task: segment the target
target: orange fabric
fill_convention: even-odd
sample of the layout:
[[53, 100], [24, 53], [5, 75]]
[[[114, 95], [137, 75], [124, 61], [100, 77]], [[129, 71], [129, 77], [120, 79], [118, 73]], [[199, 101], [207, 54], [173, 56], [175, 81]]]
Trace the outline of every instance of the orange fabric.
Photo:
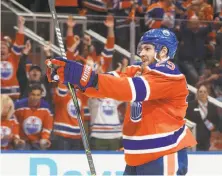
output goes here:
[[[78, 92], [81, 94], [82, 100], [82, 107], [84, 108], [88, 108], [88, 101], [89, 97], [88, 97], [81, 92]], [[89, 114], [85, 114], [84, 112], [84, 121], [90, 121], [90, 116], [91, 116], [89, 111]]]
[[[142, 103], [142, 111], [143, 115], [140, 121], [135, 123], [131, 120], [130, 116], [131, 110], [130, 103], [128, 105], [127, 110], [124, 121], [123, 130], [123, 135], [130, 136], [140, 136], [165, 133], [173, 131], [178, 129], [185, 124], [184, 116], [185, 116], [187, 107], [186, 98], [188, 94], [188, 90], [186, 88], [186, 81], [184, 75], [174, 76], [176, 77], [170, 77], [159, 73], [154, 70], [146, 69], [142, 76], [148, 82], [150, 90], [150, 94], [148, 100]], [[129, 102], [132, 100], [132, 93], [130, 83], [125, 74], [120, 78], [109, 75], [105, 75], [99, 74], [98, 79], [98, 90], [91, 88], [86, 90], [85, 94], [92, 97], [106, 97], [115, 99], [121, 101]], [[176, 152], [184, 148], [189, 147], [196, 145], [196, 141], [189, 129], [187, 129], [185, 135], [179, 143], [179, 144], [172, 148], [168, 150], [151, 153], [139, 154], [130, 154], [125, 152], [125, 159], [128, 165], [132, 166], [136, 166], [141, 165], [148, 162], [171, 153]], [[127, 71], [131, 73], [134, 72], [134, 74], [139, 67], [130, 67], [131, 71], [129, 70]]]
[[[46, 108], [42, 108], [32, 109], [28, 107], [22, 107], [15, 110], [15, 115], [18, 121], [21, 126], [20, 130], [20, 134], [21, 138], [26, 140], [35, 141], [42, 139], [48, 139], [50, 138], [50, 131], [51, 132], [52, 128], [53, 119], [52, 115], [48, 109]], [[33, 116], [37, 118], [38, 118], [41, 123], [41, 131], [35, 134], [26, 135], [23, 129], [24, 128], [24, 123], [28, 118], [33, 117]], [[46, 132], [44, 129], [48, 130], [49, 132]]]
[[[6, 89], [11, 89], [16, 87], [19, 88], [19, 86], [16, 74], [18, 68], [20, 56], [21, 56], [21, 52], [18, 52], [18, 50], [15, 50], [14, 47], [19, 48], [20, 48], [23, 46], [24, 42], [24, 34], [17, 33], [16, 35], [16, 39], [11, 51], [11, 53], [7, 59], [8, 60], [1, 60], [2, 70], [4, 67], [5, 66], [8, 71], [8, 76], [3, 77], [2, 75], [1, 78], [1, 88]], [[13, 92], [9, 94], [8, 94], [11, 98], [16, 99], [19, 97], [20, 93], [18, 92]], [[2, 74], [4, 73], [3, 69], [2, 71], [1, 69]]]
[[[57, 122], [58, 124], [62, 124], [65, 126], [75, 127], [79, 127], [77, 117], [74, 113], [73, 115], [73, 106], [71, 94], [69, 93], [67, 88], [65, 85], [59, 84], [58, 89], [57, 87], [54, 91], [53, 98], [55, 105], [54, 126]], [[55, 130], [55, 126], [54, 129], [54, 133], [61, 136], [74, 139], [79, 139], [81, 138], [80, 134], [72, 134], [67, 131], [68, 132], [64, 131]], [[83, 94], [79, 91], [76, 92], [81, 114], [82, 120], [84, 120], [83, 106], [83, 102], [82, 100]]]
[[[164, 6], [162, 2], [156, 2], [158, 3], [154, 3], [147, 7], [146, 13], [148, 13], [156, 9], [164, 9]], [[149, 28], [154, 28], [152, 29], [159, 28], [160, 28], [162, 23], [162, 20], [153, 19], [150, 23], [149, 21], [148, 27], [149, 25]], [[156, 18], [158, 18], [157, 16]], [[151, 17], [152, 19], [152, 16]]]
[[167, 155], [167, 164], [168, 170], [167, 168], [168, 174], [169, 176], [172, 175], [176, 174], [175, 173], [175, 161], [176, 163], [175, 158], [175, 153], [174, 153]]
[[1, 131], [1, 137], [5, 138], [4, 137], [5, 135], [10, 136], [7, 141], [4, 141], [4, 144], [2, 140], [1, 143], [1, 148], [2, 150], [11, 149], [12, 147], [12, 145], [13, 139], [18, 138], [19, 138], [19, 125], [15, 118], [10, 118], [12, 119], [2, 120], [1, 121], [1, 125], [0, 123]]
[[[103, 73], [104, 72], [107, 72], [110, 65], [112, 61], [112, 55], [111, 57], [104, 54], [106, 53], [102, 52], [101, 56], [97, 57], [97, 63], [99, 62], [102, 68]], [[115, 38], [113, 37], [108, 37], [107, 40], [106, 44], [104, 48], [105, 51], [106, 47], [108, 49], [113, 49], [114, 47], [115, 42]]]
[[191, 6], [190, 9], [187, 10], [187, 15], [189, 20], [193, 15], [199, 16], [198, 17], [200, 20], [209, 21], [213, 20], [213, 8], [211, 7], [212, 6], [206, 3], [204, 3], [199, 6]]
[[126, 9], [131, 8], [132, 4], [133, 5], [132, 1], [129, 1], [128, 0], [120, 2], [120, 9]]
[[72, 6], [77, 7], [78, 5], [78, 0], [56, 0], [56, 6]]

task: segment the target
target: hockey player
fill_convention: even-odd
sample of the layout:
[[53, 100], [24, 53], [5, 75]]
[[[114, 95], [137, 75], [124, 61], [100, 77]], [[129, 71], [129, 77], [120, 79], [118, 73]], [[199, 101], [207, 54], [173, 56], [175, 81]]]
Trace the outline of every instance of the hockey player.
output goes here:
[[[191, 132], [185, 125], [184, 117], [186, 112], [187, 106], [186, 98], [188, 93], [185, 77], [169, 59], [173, 59], [175, 53], [177, 48], [177, 40], [175, 34], [166, 29], [153, 29], [146, 32], [142, 37], [138, 46], [138, 54], [143, 61], [140, 65], [128, 67], [126, 73], [117, 77], [107, 74], [96, 74], [90, 67], [82, 65], [76, 62], [60, 59], [47, 60], [45, 64], [53, 64], [59, 66], [57, 73], [60, 77], [59, 82], [66, 84], [69, 82], [77, 86], [89, 96], [93, 97], [102, 98], [106, 97], [116, 99], [116, 100], [129, 102], [123, 126], [123, 142], [126, 164], [124, 175], [161, 175], [165, 174], [172, 175], [186, 175], [188, 162], [186, 148], [194, 146], [196, 142]], [[49, 68], [47, 72], [49, 81], [53, 81], [54, 75]]]

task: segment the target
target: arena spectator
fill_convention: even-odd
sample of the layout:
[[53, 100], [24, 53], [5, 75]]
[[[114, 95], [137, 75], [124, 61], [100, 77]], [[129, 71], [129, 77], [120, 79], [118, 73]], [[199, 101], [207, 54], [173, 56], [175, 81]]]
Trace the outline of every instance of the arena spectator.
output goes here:
[[24, 147], [25, 143], [25, 141], [20, 139], [19, 132], [19, 125], [14, 115], [14, 104], [11, 98], [7, 95], [1, 95], [1, 123], [0, 127], [1, 143], [1, 150], [17, 149], [21, 149]]
[[18, 99], [20, 94], [19, 85], [16, 75], [17, 70], [18, 68], [20, 56], [23, 48], [24, 40], [24, 25], [25, 21], [23, 17], [19, 16], [21, 17], [18, 17], [18, 33], [16, 34], [16, 38], [14, 44], [12, 45], [11, 41], [8, 36], [3, 36], [1, 40], [1, 94], [5, 94], [8, 95], [14, 100]]
[[216, 107], [213, 105], [208, 101], [208, 93], [207, 88], [203, 85], [202, 85], [198, 88], [196, 100], [192, 101], [188, 103], [188, 107], [186, 115], [186, 118], [192, 121], [192, 122], [196, 123], [196, 138], [198, 143], [197, 146], [197, 150], [201, 150], [205, 151], [209, 150], [210, 144], [210, 142], [211, 132], [218, 129], [219, 122], [219, 118], [218, 116]]
[[[80, 129], [77, 118], [77, 111], [72, 99], [71, 94], [68, 89], [65, 85], [59, 84], [57, 88], [56, 87], [53, 96], [53, 101], [55, 105], [54, 126], [53, 132], [54, 134], [53, 140], [53, 144], [52, 148], [55, 150], [80, 150], [81, 146], [81, 138]], [[77, 96], [80, 110], [82, 119], [83, 122], [84, 120], [84, 116], [82, 100], [82, 96], [83, 94], [79, 91], [76, 92]]]
[[180, 42], [179, 46], [178, 59], [178, 64], [186, 76], [188, 83], [194, 85], [198, 82], [199, 76], [203, 74], [203, 69], [204, 71], [205, 66], [206, 48], [205, 43], [207, 40], [208, 33], [211, 32], [211, 26], [209, 25], [205, 27], [201, 27], [201, 25], [200, 21], [197, 16], [193, 16], [188, 20], [190, 21], [182, 23], [178, 34], [178, 38]]
[[155, 3], [154, 3], [147, 7], [147, 9], [145, 15], [145, 25], [146, 25], [148, 29], [157, 28], [163, 27], [172, 28], [174, 27], [175, 17], [175, 7], [172, 0], [159, 0]]
[[25, 140], [26, 144], [25, 149], [36, 150], [49, 148], [51, 144], [50, 140], [50, 136], [52, 128], [53, 120], [53, 116], [49, 107], [49, 104], [43, 99], [42, 98], [42, 92], [43, 92], [42, 88], [40, 84], [33, 84], [29, 87], [28, 94], [28, 98], [21, 99], [16, 102], [15, 105], [15, 115], [20, 125], [20, 133], [21, 139]]
[[[36, 65], [32, 65], [30, 66], [28, 71], [28, 75], [26, 74], [27, 66], [27, 62], [29, 51], [30, 53], [31, 46], [26, 46], [21, 57], [21, 60], [19, 65], [19, 69], [17, 75], [19, 82], [21, 92], [20, 97], [20, 98], [24, 98], [28, 97], [28, 91], [31, 85], [36, 83], [41, 85], [42, 89], [42, 98], [44, 98], [50, 105], [52, 108], [52, 102], [51, 87], [52, 85], [48, 83], [46, 76], [42, 74], [42, 70], [40, 66]], [[49, 58], [51, 57], [50, 51], [48, 55], [48, 53], [46, 53]], [[46, 49], [45, 47], [44, 49]]]

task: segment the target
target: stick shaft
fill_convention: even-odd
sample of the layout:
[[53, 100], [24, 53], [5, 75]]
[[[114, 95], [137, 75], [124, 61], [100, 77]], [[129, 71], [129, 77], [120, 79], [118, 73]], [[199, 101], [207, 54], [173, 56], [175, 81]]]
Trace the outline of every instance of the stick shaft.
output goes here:
[[[92, 175], [96, 175], [96, 172], [92, 156], [88, 141], [84, 127], [82, 120], [82, 119], [79, 106], [78, 101], [74, 87], [72, 87], [70, 83], [68, 83], [68, 87], [71, 93], [72, 98], [76, 111], [77, 115], [77, 119], [79, 124], [81, 135], [84, 147], [88, 162], [91, 174]], [[63, 42], [62, 35], [60, 30], [59, 23], [57, 19], [57, 16], [55, 8], [55, 0], [48, 0], [49, 6], [51, 12], [55, 27], [55, 30], [61, 54], [62, 57], [67, 59], [65, 49]]]

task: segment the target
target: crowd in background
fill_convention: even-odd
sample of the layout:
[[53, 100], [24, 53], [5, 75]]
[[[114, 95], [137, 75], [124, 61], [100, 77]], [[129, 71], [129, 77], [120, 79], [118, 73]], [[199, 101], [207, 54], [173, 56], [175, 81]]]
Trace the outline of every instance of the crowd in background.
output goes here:
[[[208, 94], [222, 102], [222, 2], [216, 0], [212, 1], [202, 0], [142, 0], [132, 1], [126, 0], [104, 1], [100, 0], [76, 1], [62, 1], [56, 0], [57, 11], [62, 13], [77, 14], [98, 20], [100, 15], [105, 16], [104, 23], [93, 23], [87, 26], [107, 38], [106, 44], [101, 50], [89, 35], [79, 35], [75, 20], [71, 17], [67, 20], [66, 42], [67, 58], [90, 66], [98, 73], [104, 73], [111, 70], [122, 73], [129, 64], [129, 58], [114, 54], [114, 44], [118, 44], [129, 51], [129, 25], [134, 20], [136, 28], [136, 36], [137, 42], [142, 33], [148, 29], [164, 27], [175, 32], [179, 41], [178, 50], [174, 61], [187, 78], [188, 83], [198, 88], [196, 96], [190, 93], [186, 118], [197, 124], [197, 131], [196, 135], [198, 143], [197, 150], [215, 150], [222, 147], [220, 142], [222, 138], [220, 132], [222, 128], [222, 108], [218, 108], [210, 103], [207, 98]], [[77, 111], [72, 101], [70, 93], [66, 86], [55, 83], [48, 83], [41, 67], [32, 64], [29, 60], [31, 49], [31, 42], [24, 37], [24, 29], [25, 21], [23, 17], [18, 17], [18, 31], [15, 39], [5, 36], [3, 30], [1, 38], [1, 149], [37, 150], [79, 150], [83, 149], [77, 117]], [[80, 112], [88, 138], [90, 142], [90, 147], [94, 150], [118, 150], [122, 147], [121, 140], [122, 123], [124, 118], [126, 103], [107, 98], [103, 99], [88, 98], [80, 90], [76, 91], [80, 108]], [[34, 1], [20, 0], [18, 1], [33, 11], [42, 12], [48, 11], [47, 3], [40, 0]], [[45, 59], [52, 57], [50, 42], [43, 49], [45, 53]], [[117, 64], [111, 69], [114, 58]], [[217, 137], [212, 143], [211, 139], [213, 135]], [[125, 16], [120, 19], [116, 16]]]

